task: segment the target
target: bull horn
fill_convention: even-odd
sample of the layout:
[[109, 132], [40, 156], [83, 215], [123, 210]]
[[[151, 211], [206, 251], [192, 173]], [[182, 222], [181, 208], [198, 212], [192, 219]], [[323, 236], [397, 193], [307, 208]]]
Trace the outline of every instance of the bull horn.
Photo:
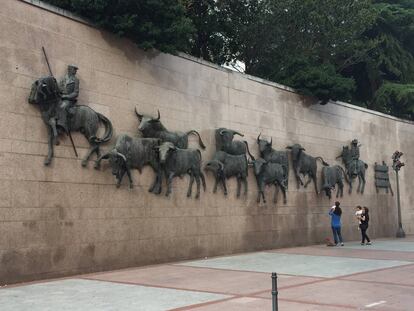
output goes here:
[[233, 130], [233, 135], [240, 135], [238, 136], [244, 137], [244, 135], [238, 132]]
[[271, 147], [272, 145], [272, 136], [269, 144], [270, 144]]
[[140, 121], [143, 117], [143, 115], [139, 114], [137, 111], [136, 106], [135, 109], [135, 113]]
[[286, 149], [292, 149], [294, 147], [290, 146], [287, 146]]
[[160, 119], [160, 112], [161, 111], [157, 110], [158, 114], [158, 116], [156, 120], [159, 121]]
[[121, 153], [117, 151], [116, 150], [116, 154], [119, 156], [126, 162], [127, 160], [125, 156], [126, 155], [124, 155]]
[[221, 161], [217, 161], [219, 165], [221, 170], [224, 171], [224, 165]]
[[219, 134], [222, 136], [227, 130], [224, 129], [220, 131]]
[[305, 151], [306, 151], [306, 149], [302, 147], [301, 146], [300, 150]]
[[250, 157], [254, 162], [255, 160], [254, 156], [250, 153], [249, 147], [247, 141], [242, 141], [245, 143], [247, 151]]
[[258, 144], [260, 139], [261, 133], [261, 132], [260, 132], [257, 138], [257, 142]]

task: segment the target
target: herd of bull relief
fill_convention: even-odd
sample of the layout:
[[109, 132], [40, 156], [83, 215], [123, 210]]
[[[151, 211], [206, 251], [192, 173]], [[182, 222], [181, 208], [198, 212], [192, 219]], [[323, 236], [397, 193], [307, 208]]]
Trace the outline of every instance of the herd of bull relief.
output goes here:
[[[206, 191], [205, 172], [213, 175], [215, 181], [213, 190], [215, 194], [220, 186], [225, 196], [228, 192], [226, 181], [233, 176], [237, 181], [237, 197], [248, 192], [248, 183], [247, 179], [249, 167], [253, 168], [258, 190], [257, 202], [265, 201], [265, 187], [275, 185], [274, 203], [276, 203], [280, 187], [283, 194], [283, 202], [287, 202], [286, 194], [289, 180], [289, 159], [288, 155], [290, 151], [294, 175], [298, 186], [307, 187], [309, 183], [314, 182], [315, 192], [319, 195], [317, 176], [317, 161], [322, 163], [322, 191], [331, 199], [331, 191], [337, 187], [337, 196], [343, 196], [344, 178], [349, 185], [349, 193], [352, 193], [352, 183], [354, 179], [359, 178], [357, 192], [363, 193], [365, 185], [365, 172], [368, 166], [359, 157], [359, 143], [355, 138], [351, 143], [351, 147], [344, 146], [338, 158], [342, 159], [345, 169], [338, 165], [331, 166], [319, 156], [315, 157], [307, 154], [301, 144], [292, 144], [282, 151], [273, 149], [271, 140], [266, 140], [259, 134], [257, 138], [259, 157], [252, 156], [247, 141], [234, 139], [236, 135], [242, 137], [243, 133], [227, 128], [220, 128], [215, 130], [216, 151], [211, 159], [202, 166], [202, 154], [199, 149], [188, 148], [188, 135], [196, 135], [201, 149], [206, 149], [199, 132], [193, 130], [182, 132], [169, 131], [162, 123], [160, 113], [155, 117], [139, 113], [135, 108], [135, 113], [139, 122], [138, 130], [141, 136], [132, 136], [125, 134], [118, 135], [112, 148], [101, 155], [100, 145], [111, 140], [113, 135], [113, 128], [109, 119], [87, 106], [79, 105], [65, 106], [64, 101], [71, 96], [62, 96], [62, 88], [52, 75], [38, 79], [33, 83], [28, 101], [40, 109], [42, 118], [48, 129], [48, 154], [44, 162], [47, 166], [52, 162], [54, 145], [59, 144], [59, 134], [65, 134], [69, 136], [76, 154], [76, 150], [70, 132], [79, 131], [84, 135], [90, 144], [90, 148], [82, 161], [82, 166], [86, 166], [92, 154], [96, 152], [97, 158], [94, 168], [99, 169], [102, 161], [107, 160], [116, 179], [116, 186], [119, 188], [126, 173], [129, 180], [129, 188], [134, 187], [131, 170], [136, 169], [140, 172], [144, 166], [149, 166], [154, 170], [155, 178], [148, 191], [161, 195], [163, 182], [166, 181], [166, 196], [170, 195], [174, 178], [189, 174], [190, 180], [186, 197], [191, 197], [195, 180], [197, 186], [195, 198], [199, 198], [201, 185]], [[100, 125], [106, 128], [101, 138], [96, 136]]]

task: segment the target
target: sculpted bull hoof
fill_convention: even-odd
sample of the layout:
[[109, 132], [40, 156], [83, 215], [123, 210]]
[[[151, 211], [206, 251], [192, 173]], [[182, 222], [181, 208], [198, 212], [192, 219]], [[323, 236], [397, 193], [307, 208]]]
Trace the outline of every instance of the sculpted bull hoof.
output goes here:
[[116, 188], [120, 188], [120, 184], [116, 184]]
[[191, 197], [191, 194], [189, 193], [187, 193], [187, 197]]
[[56, 138], [55, 143], [56, 146], [60, 145], [60, 141], [57, 139]]
[[46, 166], [50, 165], [51, 161], [51, 159], [47, 158], [44, 160], [44, 165]]
[[81, 165], [83, 166], [81, 167], [86, 167], [87, 165], [87, 160], [82, 160]]
[[100, 168], [100, 162], [99, 164], [96, 160], [94, 167], [94, 169], [99, 170]]
[[129, 186], [130, 189], [133, 189], [133, 185], [132, 182]]
[[195, 199], [199, 199], [200, 197], [200, 195], [198, 193], [195, 197]]

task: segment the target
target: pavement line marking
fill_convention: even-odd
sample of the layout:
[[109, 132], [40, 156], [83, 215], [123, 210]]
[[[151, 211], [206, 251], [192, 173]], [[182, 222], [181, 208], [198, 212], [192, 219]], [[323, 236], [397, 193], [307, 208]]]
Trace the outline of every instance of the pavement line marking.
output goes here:
[[379, 302], [375, 302], [370, 304], [365, 305], [365, 307], [369, 308], [380, 305], [386, 303], [386, 301], [377, 301]]

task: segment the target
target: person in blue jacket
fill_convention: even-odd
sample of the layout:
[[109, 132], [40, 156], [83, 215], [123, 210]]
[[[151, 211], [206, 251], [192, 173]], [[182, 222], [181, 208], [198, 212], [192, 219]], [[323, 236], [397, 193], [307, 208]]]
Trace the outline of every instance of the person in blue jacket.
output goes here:
[[336, 246], [339, 242], [341, 246], [344, 246], [343, 240], [341, 234], [341, 219], [342, 211], [340, 207], [340, 202], [336, 201], [334, 206], [333, 206], [329, 212], [329, 214], [331, 217], [331, 224], [334, 240]]

